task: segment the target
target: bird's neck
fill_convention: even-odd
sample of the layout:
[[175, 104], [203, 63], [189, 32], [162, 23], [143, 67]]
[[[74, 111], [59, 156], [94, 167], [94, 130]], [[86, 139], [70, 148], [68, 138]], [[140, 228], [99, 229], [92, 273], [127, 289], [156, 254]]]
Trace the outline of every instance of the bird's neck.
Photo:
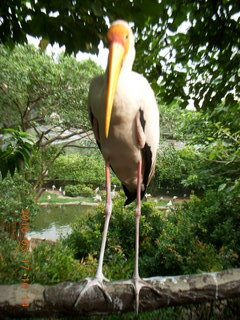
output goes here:
[[135, 57], [135, 51], [134, 47], [132, 48], [131, 48], [125, 57], [125, 58], [123, 62], [122, 69], [121, 71], [131, 71], [132, 69]]

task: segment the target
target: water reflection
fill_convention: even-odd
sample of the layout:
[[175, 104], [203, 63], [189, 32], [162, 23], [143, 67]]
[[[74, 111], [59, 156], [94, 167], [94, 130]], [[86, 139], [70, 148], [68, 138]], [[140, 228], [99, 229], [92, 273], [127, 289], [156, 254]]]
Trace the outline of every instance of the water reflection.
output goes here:
[[83, 217], [89, 213], [93, 213], [97, 210], [95, 207], [75, 205], [69, 205], [65, 206], [64, 205], [60, 206], [55, 206], [41, 207], [38, 215], [31, 224], [31, 230], [26, 235], [35, 238], [43, 238], [51, 240], [58, 240], [61, 236], [65, 236], [70, 233], [71, 233], [71, 229], [70, 224], [74, 222], [81, 216]]

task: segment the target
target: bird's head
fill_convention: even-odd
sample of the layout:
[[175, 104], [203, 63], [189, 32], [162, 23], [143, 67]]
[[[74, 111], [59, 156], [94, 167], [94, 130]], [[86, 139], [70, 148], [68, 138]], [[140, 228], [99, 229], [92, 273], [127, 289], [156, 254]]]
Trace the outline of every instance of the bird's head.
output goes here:
[[[108, 66], [107, 72], [108, 74], [108, 85], [106, 103], [105, 133], [106, 139], [108, 136], [109, 130], [112, 111], [113, 103], [114, 98], [119, 76], [124, 62], [129, 58], [129, 56], [133, 57], [132, 60], [134, 60], [135, 53], [134, 46], [134, 37], [131, 29], [127, 22], [121, 20], [117, 20], [111, 24], [107, 34], [107, 40], [109, 49]], [[131, 51], [132, 55], [128, 55]]]

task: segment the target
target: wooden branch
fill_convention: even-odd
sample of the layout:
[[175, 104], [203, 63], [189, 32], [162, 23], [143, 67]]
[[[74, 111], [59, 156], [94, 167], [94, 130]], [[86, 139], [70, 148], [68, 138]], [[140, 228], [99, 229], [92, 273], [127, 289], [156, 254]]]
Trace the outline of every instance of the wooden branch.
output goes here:
[[[78, 305], [74, 307], [79, 294], [85, 285], [85, 280], [78, 283], [61, 283], [51, 286], [45, 286], [37, 284], [30, 285], [29, 288], [24, 288], [22, 284], [6, 285], [0, 285], [0, 314], [4, 317], [12, 317], [16, 318], [27, 317], [58, 317], [62, 316], [67, 317], [79, 316], [83, 315], [123, 313], [134, 310], [135, 296], [131, 280], [123, 281], [110, 282], [106, 284], [106, 289], [113, 302], [108, 301], [102, 291], [97, 287], [91, 287], [83, 295]], [[159, 290], [159, 295], [149, 288], [143, 288], [140, 292], [140, 311], [149, 311], [168, 306], [198, 303], [222, 299], [228, 299], [240, 297], [240, 269], [231, 269], [219, 272], [167, 277], [157, 277], [144, 279]]]

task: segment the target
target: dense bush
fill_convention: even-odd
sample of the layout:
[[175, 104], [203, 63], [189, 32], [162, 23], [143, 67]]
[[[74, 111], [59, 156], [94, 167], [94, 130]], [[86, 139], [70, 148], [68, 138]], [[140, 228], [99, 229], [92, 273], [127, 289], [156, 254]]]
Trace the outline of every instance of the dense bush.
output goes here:
[[34, 218], [38, 210], [33, 198], [32, 187], [21, 175], [16, 174], [12, 177], [8, 176], [8, 177], [0, 181], [0, 220], [6, 223], [15, 222], [21, 222], [21, 210], [24, 209], [24, 210], [28, 209], [31, 213], [31, 217]]
[[[21, 250], [21, 246], [19, 241], [15, 241], [2, 234], [0, 238], [1, 242], [0, 251], [0, 284], [21, 283], [22, 281], [22, 277], [25, 273], [25, 278], [28, 278], [30, 283], [52, 284], [68, 280], [75, 281], [82, 279], [93, 274], [94, 274], [96, 268], [97, 260], [90, 255], [80, 261], [74, 259], [73, 250], [67, 246], [62, 244], [61, 242], [55, 243], [44, 242], [38, 246], [31, 252]], [[23, 268], [29, 266], [29, 270]]]
[[[221, 199], [212, 191], [208, 191], [202, 201], [194, 196], [189, 203], [185, 203], [182, 208], [173, 209], [169, 212], [162, 212], [156, 209], [152, 203], [148, 202], [143, 203], [140, 227], [140, 274], [144, 277], [159, 275], [171, 275], [222, 270], [223, 269], [239, 265], [239, 232], [232, 236], [232, 230], [239, 230], [239, 220], [238, 209], [234, 206], [239, 200], [233, 196], [228, 200], [229, 194], [222, 194]], [[112, 278], [131, 277], [133, 270], [135, 252], [134, 247], [135, 222], [134, 215], [134, 207], [123, 208], [122, 199], [114, 202], [114, 212], [110, 222], [104, 268], [106, 276]], [[90, 253], [98, 259], [104, 220], [104, 208], [100, 208], [95, 216], [90, 215], [85, 219], [73, 225], [73, 232], [64, 242], [73, 249], [78, 259], [85, 258]]]
[[20, 244], [19, 241], [15, 241], [11, 239], [8, 238], [7, 235], [2, 232], [0, 234], [0, 240], [1, 244], [0, 249], [0, 283], [2, 284], [15, 283], [20, 283], [22, 280], [22, 276], [24, 272], [24, 269], [22, 268], [23, 264], [22, 260], [26, 259], [27, 258], [27, 254], [21, 250]]
[[77, 196], [92, 197], [94, 193], [91, 187], [82, 184], [78, 184], [76, 185], [67, 185], [65, 188], [65, 190], [66, 196], [75, 197]]
[[[91, 156], [82, 154], [74, 154], [62, 155], [58, 158], [56, 160], [53, 166], [49, 171], [49, 178], [53, 180], [59, 179], [62, 180], [73, 180], [82, 184], [89, 185], [89, 184], [94, 186], [94, 188], [99, 187], [105, 187], [105, 174], [104, 161], [102, 156], [99, 151], [94, 151]], [[112, 173], [112, 183], [116, 184], [120, 184], [119, 180]]]
[[194, 169], [194, 162], [190, 162], [187, 158], [184, 157], [184, 149], [180, 150], [176, 149], [173, 144], [162, 141], [160, 144], [160, 146], [157, 157], [156, 166], [155, 176], [153, 178], [153, 186], [158, 189], [173, 190], [183, 190], [184, 186], [183, 182]]
[[[213, 190], [209, 190], [201, 200], [194, 196], [189, 203], [184, 203], [182, 207], [177, 207], [168, 211], [159, 211], [152, 202], [144, 202], [142, 206], [142, 216], [140, 222], [140, 276], [145, 277], [160, 275], [191, 274], [191, 273], [215, 271], [240, 266], [239, 258], [240, 254], [240, 217], [239, 212], [240, 204], [239, 193], [230, 194], [224, 191], [218, 194]], [[31, 269], [29, 274], [31, 282], [52, 283], [69, 280], [74, 281], [94, 274], [96, 270], [104, 222], [104, 207], [100, 206], [95, 215], [90, 214], [81, 218], [74, 224], [72, 233], [66, 238], [61, 240], [56, 244], [44, 243], [34, 249], [30, 256]], [[114, 202], [113, 214], [110, 223], [104, 262], [104, 273], [106, 277], [113, 279], [132, 278], [135, 253], [135, 229], [134, 204], [124, 209], [123, 200], [119, 197]], [[0, 268], [1, 282], [19, 282], [22, 256], [16, 242], [3, 240], [0, 252], [1, 263]], [[9, 273], [8, 280], [3, 279]]]
[[48, 242], [44, 242], [35, 248], [30, 256], [30, 260], [29, 264], [31, 268], [29, 274], [29, 278], [31, 283], [53, 284], [56, 283], [69, 280], [73, 281], [77, 281], [93, 274], [95, 270], [97, 261], [90, 255], [80, 261], [74, 259], [74, 253], [72, 249], [67, 246], [62, 244], [61, 242], [50, 244]]

